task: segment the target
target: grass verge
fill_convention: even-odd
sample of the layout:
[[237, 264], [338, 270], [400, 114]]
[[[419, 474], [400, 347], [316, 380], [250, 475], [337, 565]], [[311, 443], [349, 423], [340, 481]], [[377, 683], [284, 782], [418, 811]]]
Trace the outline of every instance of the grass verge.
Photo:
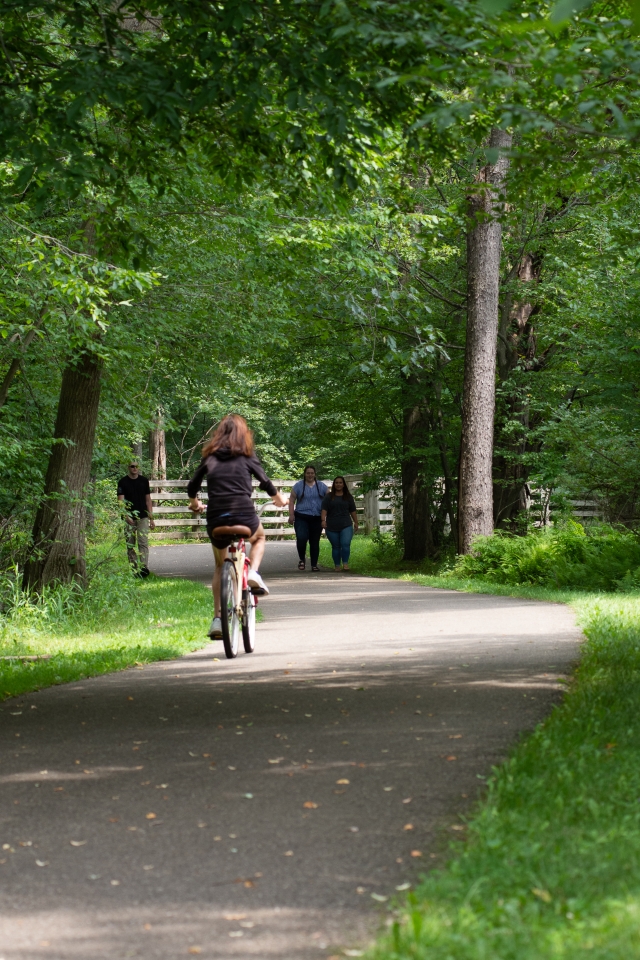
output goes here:
[[[17, 619], [5, 633], [0, 648], [0, 700], [43, 687], [119, 670], [134, 664], [174, 658], [204, 646], [207, 641], [205, 633], [211, 613], [211, 592], [204, 585], [184, 580], [152, 577], [135, 585], [133, 601], [120, 609], [112, 609], [107, 615], [83, 620], [82, 616], [65, 618], [48, 626], [39, 619], [33, 622], [27, 616]], [[48, 658], [35, 660], [9, 659], [24, 656], [40, 656]]]
[[376, 960], [543, 960], [629, 960], [640, 956], [640, 595], [603, 594], [495, 584], [433, 576], [404, 568], [395, 559], [387, 560], [370, 540], [355, 538], [352, 562], [354, 572], [398, 578], [436, 587], [570, 603], [587, 638], [579, 666], [562, 705], [516, 747], [508, 761], [493, 771], [485, 798], [467, 820], [466, 839], [453, 845], [447, 866], [424, 877], [420, 885], [392, 909], [392, 924], [368, 955]]

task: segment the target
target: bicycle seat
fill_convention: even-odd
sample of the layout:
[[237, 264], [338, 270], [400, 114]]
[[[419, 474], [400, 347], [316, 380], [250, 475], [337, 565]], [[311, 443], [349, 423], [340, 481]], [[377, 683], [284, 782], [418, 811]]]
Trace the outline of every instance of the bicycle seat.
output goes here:
[[229, 526], [219, 526], [213, 529], [212, 534], [215, 537], [231, 536], [242, 537], [246, 537], [248, 538], [252, 536], [252, 532], [247, 526], [241, 525], [231, 525]]

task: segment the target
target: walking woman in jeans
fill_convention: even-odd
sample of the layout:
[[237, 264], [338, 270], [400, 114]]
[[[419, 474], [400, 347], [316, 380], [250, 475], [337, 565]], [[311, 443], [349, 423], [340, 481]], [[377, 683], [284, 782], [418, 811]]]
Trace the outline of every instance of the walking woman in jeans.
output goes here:
[[341, 570], [340, 563], [342, 560], [342, 570], [348, 571], [351, 545], [353, 534], [358, 531], [358, 521], [355, 502], [349, 491], [344, 477], [339, 476], [334, 479], [331, 490], [322, 501], [321, 521], [332, 547], [332, 553], [335, 571]]
[[297, 482], [292, 488], [289, 500], [289, 522], [294, 525], [297, 547], [299, 558], [298, 569], [304, 571], [306, 564], [306, 547], [309, 542], [311, 568], [313, 572], [318, 572], [319, 545], [322, 531], [321, 518], [322, 501], [328, 491], [327, 486], [316, 478], [316, 471], [314, 465], [306, 465], [303, 479]]

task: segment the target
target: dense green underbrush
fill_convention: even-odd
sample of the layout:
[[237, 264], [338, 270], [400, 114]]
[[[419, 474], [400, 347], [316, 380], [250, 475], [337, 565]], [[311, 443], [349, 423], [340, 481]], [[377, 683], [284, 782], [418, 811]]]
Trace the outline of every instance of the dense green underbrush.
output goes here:
[[68, 584], [54, 584], [37, 593], [27, 587], [17, 566], [0, 575], [0, 645], [5, 646], [9, 642], [23, 642], [25, 636], [33, 633], [74, 631], [81, 627], [89, 629], [131, 612], [138, 601], [137, 584], [124, 558], [113, 555], [107, 546], [103, 545], [89, 550], [88, 576], [86, 586], [74, 581]]
[[532, 531], [523, 536], [508, 535], [499, 531], [488, 537], [480, 537], [475, 540], [472, 554], [458, 558], [450, 571], [450, 575], [457, 578], [479, 578], [500, 584], [530, 584], [554, 588], [571, 588], [610, 591], [618, 590], [629, 591], [640, 590], [640, 539], [635, 533], [603, 524], [596, 524], [585, 527], [575, 521], [569, 520], [550, 527]]

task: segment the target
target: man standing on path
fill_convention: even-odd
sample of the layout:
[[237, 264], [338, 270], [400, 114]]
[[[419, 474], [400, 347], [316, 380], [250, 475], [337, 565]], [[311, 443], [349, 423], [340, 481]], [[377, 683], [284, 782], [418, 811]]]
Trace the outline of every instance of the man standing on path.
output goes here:
[[[117, 493], [119, 502], [124, 502], [125, 510], [125, 538], [128, 558], [135, 573], [142, 578], [149, 576], [148, 562], [149, 556], [148, 531], [155, 529], [149, 479], [139, 474], [139, 465], [133, 460], [128, 467], [128, 474], [118, 482]], [[138, 558], [136, 554], [136, 539], [141, 567], [138, 572]]]

